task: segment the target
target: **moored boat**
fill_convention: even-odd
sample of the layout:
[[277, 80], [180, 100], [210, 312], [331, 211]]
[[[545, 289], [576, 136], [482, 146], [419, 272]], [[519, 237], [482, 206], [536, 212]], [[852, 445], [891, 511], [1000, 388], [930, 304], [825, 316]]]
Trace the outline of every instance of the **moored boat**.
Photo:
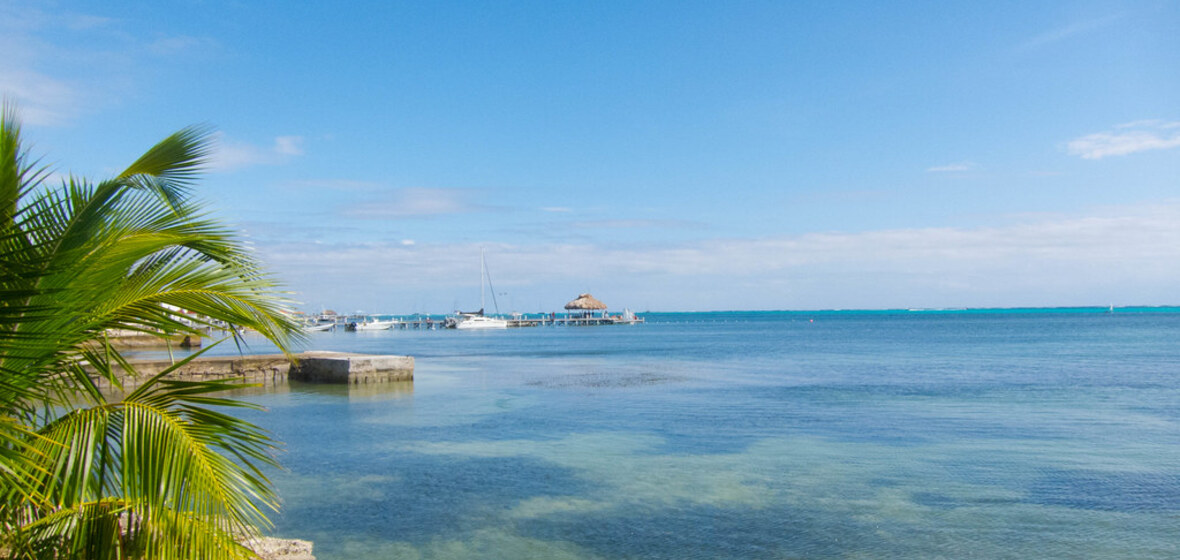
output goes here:
[[[484, 314], [484, 306], [485, 284], [490, 284], [490, 277], [487, 272], [486, 261], [481, 250], [481, 288], [480, 292], [481, 306], [479, 312], [468, 313], [457, 311], [454, 317], [448, 317], [445, 326], [449, 328], [464, 330], [491, 329], [506, 329], [509, 325], [508, 320], [496, 317], [489, 317]], [[492, 289], [493, 300], [495, 304], [495, 293]]]
[[508, 327], [508, 321], [502, 318], [490, 317], [480, 314], [459, 314], [453, 328], [461, 330], [490, 329], [500, 329]]
[[367, 319], [366, 320], [353, 322], [349, 324], [347, 330], [358, 331], [389, 330], [399, 322], [395, 319], [387, 320]]

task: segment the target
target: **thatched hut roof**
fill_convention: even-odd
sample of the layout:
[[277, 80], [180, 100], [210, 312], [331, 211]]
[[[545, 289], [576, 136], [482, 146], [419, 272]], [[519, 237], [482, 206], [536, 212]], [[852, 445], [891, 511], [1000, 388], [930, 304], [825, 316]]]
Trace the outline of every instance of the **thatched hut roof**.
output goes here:
[[578, 295], [578, 298], [566, 304], [564, 308], [568, 310], [603, 310], [607, 309], [607, 305], [596, 299], [588, 293]]

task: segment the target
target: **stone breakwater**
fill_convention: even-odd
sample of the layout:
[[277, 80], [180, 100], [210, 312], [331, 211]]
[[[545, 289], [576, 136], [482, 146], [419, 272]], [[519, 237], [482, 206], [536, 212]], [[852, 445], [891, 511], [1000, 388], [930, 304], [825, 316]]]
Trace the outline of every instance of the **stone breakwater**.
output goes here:
[[[356, 354], [336, 352], [311, 351], [293, 355], [294, 360], [280, 354], [197, 358], [174, 371], [169, 377], [177, 379], [210, 380], [241, 378], [248, 382], [267, 386], [284, 385], [290, 380], [321, 383], [356, 384], [413, 381], [414, 359], [409, 356]], [[170, 359], [158, 360], [134, 360], [130, 362], [138, 375], [132, 376], [118, 368], [116, 372], [125, 389], [137, 385], [137, 379], [147, 379], [174, 365]], [[100, 389], [111, 389], [110, 384], [103, 379], [97, 379]]]

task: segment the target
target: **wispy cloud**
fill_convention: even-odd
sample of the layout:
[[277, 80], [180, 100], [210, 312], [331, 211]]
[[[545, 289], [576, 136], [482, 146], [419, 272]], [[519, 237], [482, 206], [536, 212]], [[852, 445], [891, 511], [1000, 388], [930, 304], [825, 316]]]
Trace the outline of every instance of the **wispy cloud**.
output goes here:
[[217, 42], [207, 37], [197, 37], [182, 35], [166, 36], [158, 37], [145, 45], [146, 51], [158, 56], [174, 56], [181, 54], [200, 52], [207, 53], [219, 46]]
[[926, 172], [931, 173], [943, 173], [964, 172], [973, 170], [979, 167], [975, 162], [960, 162], [958, 163], [954, 163], [930, 167], [926, 169]]
[[69, 120], [77, 113], [80, 102], [80, 95], [76, 84], [26, 69], [6, 69], [0, 66], [0, 95], [16, 102], [23, 122], [30, 125], [53, 126], [61, 125]]
[[612, 219], [608, 220], [588, 220], [569, 223], [569, 227], [584, 229], [632, 229], [665, 228], [681, 229], [686, 228], [702, 228], [707, 227], [703, 223], [684, 220], [627, 219]]
[[64, 16], [55, 16], [28, 4], [0, 2], [0, 66], [0, 96], [17, 103], [24, 124], [54, 126], [66, 122], [79, 111], [82, 90], [77, 81], [77, 76], [64, 74], [53, 75], [49, 73], [47, 61], [53, 59], [55, 47], [39, 35], [53, 28], [75, 29], [69, 22], [72, 18]]
[[467, 189], [433, 188], [414, 187], [398, 189], [392, 192], [389, 197], [383, 200], [371, 200], [351, 207], [343, 211], [345, 215], [353, 218], [366, 219], [417, 218], [485, 211], [490, 208], [472, 201], [478, 191]]
[[1127, 155], [1143, 151], [1169, 149], [1180, 147], [1180, 122], [1171, 122], [1156, 120], [1143, 120], [1116, 126], [1114, 130], [1086, 135], [1068, 142], [1067, 149], [1069, 153], [1087, 159], [1101, 159], [1105, 157]]
[[303, 138], [299, 136], [280, 136], [275, 138], [274, 150], [277, 154], [289, 156], [299, 156], [304, 154], [303, 145]]
[[[109, 17], [41, 6], [36, 3], [0, 2], [0, 86], [0, 94], [15, 101], [20, 108], [23, 123], [34, 125], [59, 126], [102, 106], [128, 97], [127, 93], [143, 86], [148, 79], [141, 66], [153, 57], [166, 56], [169, 64], [175, 64], [179, 54], [204, 54], [210, 52], [214, 42], [205, 38], [144, 33], [138, 29], [130, 29], [135, 23]], [[160, 63], [158, 57], [150, 63]]]
[[382, 186], [381, 183], [370, 181], [364, 181], [348, 179], [311, 179], [286, 183], [285, 186], [294, 189], [320, 189], [343, 192], [371, 192], [380, 190]]
[[285, 163], [294, 157], [303, 155], [303, 138], [296, 136], [277, 136], [270, 147], [261, 147], [251, 144], [227, 139], [224, 133], [218, 132], [214, 137], [215, 148], [211, 158], [209, 167], [211, 171], [228, 171], [258, 165], [276, 165]]
[[[1107, 303], [1109, 299], [1133, 297], [1137, 303], [1172, 302], [1174, 280], [1180, 273], [1180, 201], [1151, 207], [1112, 210], [1080, 217], [1036, 217], [1011, 226], [976, 228], [924, 228], [845, 233], [823, 233], [751, 239], [718, 239], [670, 245], [644, 243], [488, 245], [499, 289], [529, 294], [530, 301], [555, 301], [585, 288], [623, 296], [622, 304], [668, 309], [862, 307], [922, 307]], [[346, 304], [364, 308], [365, 298], [392, 297], [435, 303], [436, 311], [450, 308], [453, 294], [479, 294], [467, 284], [481, 247], [474, 244], [421, 244], [409, 246], [394, 241], [382, 243], [272, 246], [265, 249], [269, 260], [314, 301], [354, 298]], [[362, 286], [344, 294], [339, 285]]]
[[1103, 28], [1113, 24], [1124, 17], [1121, 13], [1109, 16], [1074, 22], [1046, 31], [1018, 45], [1016, 50], [1028, 50], [1059, 42], [1067, 39]]

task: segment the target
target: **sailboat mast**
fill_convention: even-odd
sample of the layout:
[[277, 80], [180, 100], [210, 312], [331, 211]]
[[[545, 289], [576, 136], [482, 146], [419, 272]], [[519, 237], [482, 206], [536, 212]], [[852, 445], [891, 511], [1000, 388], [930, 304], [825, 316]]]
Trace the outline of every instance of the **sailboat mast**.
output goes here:
[[484, 314], [485, 304], [485, 289], [486, 267], [484, 252], [481, 248], [481, 304], [480, 311], [481, 315]]

